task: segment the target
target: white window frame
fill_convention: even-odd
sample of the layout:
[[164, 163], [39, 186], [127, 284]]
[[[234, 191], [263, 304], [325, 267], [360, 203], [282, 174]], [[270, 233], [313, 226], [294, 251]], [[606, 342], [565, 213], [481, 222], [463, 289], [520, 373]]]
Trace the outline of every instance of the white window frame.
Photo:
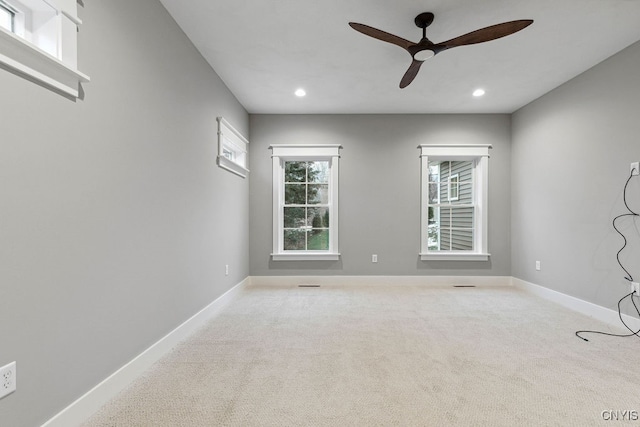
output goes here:
[[[340, 259], [339, 247], [338, 188], [340, 150], [342, 146], [338, 144], [274, 144], [269, 147], [272, 151], [272, 166], [273, 176], [272, 180], [273, 194], [273, 251], [271, 255], [274, 261], [320, 260], [333, 261]], [[329, 216], [330, 220], [329, 233], [329, 247], [328, 251], [284, 250], [284, 234], [285, 172], [284, 167], [286, 161], [329, 161]]]
[[80, 97], [80, 83], [91, 81], [89, 77], [77, 69], [77, 34], [82, 22], [77, 16], [77, 0], [0, 0], [4, 4], [15, 13], [13, 32], [0, 26], [0, 66], [10, 70], [16, 74], [37, 82], [73, 99]]
[[217, 162], [218, 166], [239, 176], [245, 178], [249, 173], [248, 164], [248, 149], [249, 141], [238, 131], [232, 126], [222, 117], [217, 117], [218, 125], [218, 151]]
[[[423, 144], [418, 147], [421, 151], [421, 241], [420, 258], [424, 261], [446, 260], [465, 261], [489, 261], [488, 242], [488, 164], [490, 144]], [[429, 189], [429, 161], [472, 161], [474, 165], [473, 174], [474, 222], [474, 249], [469, 251], [445, 251], [428, 249], [428, 211]]]

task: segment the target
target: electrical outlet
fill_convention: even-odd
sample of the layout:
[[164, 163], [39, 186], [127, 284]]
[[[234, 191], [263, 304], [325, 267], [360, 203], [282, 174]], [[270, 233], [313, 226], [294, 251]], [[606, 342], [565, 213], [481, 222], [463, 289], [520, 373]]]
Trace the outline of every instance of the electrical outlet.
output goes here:
[[225, 265], [225, 276], [228, 276], [229, 274], [229, 265]]
[[377, 254], [372, 254], [372, 263], [376, 263], [378, 262], [378, 258]]
[[16, 374], [16, 363], [15, 361], [1, 368], [0, 369], [0, 399], [16, 390], [16, 383], [17, 379]]
[[634, 162], [630, 164], [630, 173], [633, 175], [640, 175], [640, 162]]
[[636, 296], [640, 297], [640, 283], [638, 282], [631, 282], [630, 287], [631, 285], [631, 292], [634, 292]]
[[536, 261], [535, 263], [535, 267], [536, 271], [540, 271], [541, 269], [541, 263], [540, 261]]

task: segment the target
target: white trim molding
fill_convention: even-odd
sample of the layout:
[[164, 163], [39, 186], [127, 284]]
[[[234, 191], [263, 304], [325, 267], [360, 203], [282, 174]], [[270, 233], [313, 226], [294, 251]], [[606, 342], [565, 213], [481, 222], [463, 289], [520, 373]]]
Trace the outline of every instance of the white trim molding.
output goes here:
[[[628, 332], [621, 323], [617, 311], [582, 300], [545, 287], [528, 282], [514, 277], [513, 282], [514, 287], [521, 289], [529, 293], [543, 298], [553, 302], [571, 310], [578, 312], [610, 325], [618, 327], [625, 332]], [[640, 319], [625, 314], [621, 314], [626, 324], [635, 330], [640, 330]]]
[[178, 344], [187, 338], [208, 322], [217, 317], [220, 312], [231, 303], [250, 282], [250, 278], [248, 277], [240, 283], [229, 290], [158, 341], [132, 360], [108, 377], [45, 423], [42, 427], [64, 427], [80, 425], [117, 394], [123, 390], [161, 358], [168, 353]]
[[[39, 22], [37, 29], [27, 27], [32, 24], [24, 24], [24, 27], [15, 29], [15, 33], [0, 27], [0, 67], [1, 67], [51, 88], [64, 95], [75, 99], [80, 96], [80, 84], [91, 81], [89, 77], [77, 69], [77, 33], [82, 22], [77, 16], [77, 0], [16, 0], [14, 5], [20, 16], [30, 16], [37, 11], [39, 16], [46, 16], [45, 22]], [[21, 22], [29, 23], [34, 20], [21, 18]], [[47, 13], [41, 13], [44, 9]]]

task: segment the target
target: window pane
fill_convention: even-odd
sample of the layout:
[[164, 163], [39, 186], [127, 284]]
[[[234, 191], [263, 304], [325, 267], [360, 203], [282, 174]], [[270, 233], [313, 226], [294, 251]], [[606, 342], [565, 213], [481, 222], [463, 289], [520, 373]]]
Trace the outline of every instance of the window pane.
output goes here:
[[308, 204], [328, 204], [328, 184], [308, 184]]
[[306, 184], [285, 184], [285, 204], [288, 205], [296, 204], [297, 205], [304, 205], [306, 200]]
[[432, 182], [439, 182], [440, 180], [440, 162], [429, 161], [428, 165], [429, 169], [429, 181]]
[[450, 200], [457, 200], [459, 197], [459, 175], [455, 175], [450, 177], [449, 182], [449, 196]]
[[440, 208], [431, 206], [429, 207], [428, 208], [428, 222], [427, 220], [428, 225], [435, 225], [439, 224]]
[[328, 183], [329, 177], [329, 161], [317, 161], [313, 162], [308, 162], [308, 175], [307, 182], [314, 183]]
[[9, 31], [13, 32], [13, 23], [14, 15], [12, 12], [0, 5], [0, 27], [2, 27], [8, 30]]
[[306, 232], [304, 229], [299, 230], [284, 230], [284, 250], [305, 250]]
[[308, 241], [307, 250], [329, 250], [329, 230], [322, 230], [312, 229], [308, 236]]
[[445, 204], [450, 202], [449, 195], [449, 184], [448, 180], [435, 185], [438, 185], [438, 191], [439, 203], [441, 203]]
[[451, 208], [451, 227], [456, 228], [462, 228], [471, 229], [473, 228], [474, 214], [474, 207], [461, 207], [459, 208]]
[[445, 251], [454, 250], [473, 250], [474, 218], [474, 207], [430, 207], [427, 230], [427, 242], [428, 250], [441, 250]]
[[451, 203], [456, 204], [473, 204], [473, 189], [471, 183], [465, 183], [461, 182], [457, 184], [458, 190], [458, 200], [451, 200]]
[[448, 251], [451, 250], [451, 229], [449, 228], [441, 228], [440, 231], [440, 250], [444, 251]]
[[431, 204], [436, 204], [440, 203], [440, 199], [438, 189], [438, 184], [436, 183], [430, 183], [429, 186], [429, 199], [428, 203]]
[[473, 230], [469, 229], [465, 230], [453, 229], [451, 231], [451, 250], [473, 250]]
[[444, 227], [451, 227], [451, 215], [452, 209], [443, 207], [444, 208], [440, 208], [440, 214], [439, 221], [438, 225]]
[[309, 208], [308, 213], [307, 220], [308, 220], [307, 224], [311, 225], [311, 227], [315, 229], [318, 228], [329, 228], [329, 208]]
[[222, 152], [223, 157], [224, 157], [232, 161], [234, 160], [234, 152], [226, 148], [223, 148], [223, 154]]
[[284, 228], [298, 228], [306, 226], [305, 208], [297, 207], [284, 207]]
[[432, 250], [436, 251], [439, 249], [440, 235], [440, 230], [437, 226], [433, 225], [429, 225], [427, 231], [427, 244], [428, 250]]
[[306, 173], [307, 171], [306, 162], [298, 162], [285, 162], [285, 182], [306, 182]]

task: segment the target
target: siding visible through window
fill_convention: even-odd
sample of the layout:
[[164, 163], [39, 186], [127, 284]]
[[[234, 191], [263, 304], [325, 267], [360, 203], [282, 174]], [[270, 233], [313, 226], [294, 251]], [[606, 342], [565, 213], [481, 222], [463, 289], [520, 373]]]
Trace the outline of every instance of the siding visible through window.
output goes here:
[[485, 261], [490, 257], [487, 249], [487, 217], [488, 151], [491, 145], [439, 144], [426, 144], [420, 146], [422, 171], [421, 242], [420, 256], [422, 261], [443, 260]]

